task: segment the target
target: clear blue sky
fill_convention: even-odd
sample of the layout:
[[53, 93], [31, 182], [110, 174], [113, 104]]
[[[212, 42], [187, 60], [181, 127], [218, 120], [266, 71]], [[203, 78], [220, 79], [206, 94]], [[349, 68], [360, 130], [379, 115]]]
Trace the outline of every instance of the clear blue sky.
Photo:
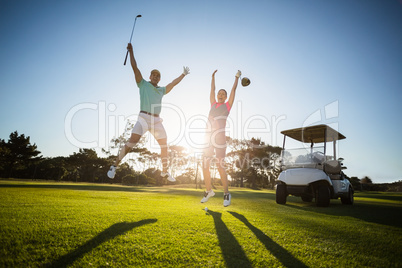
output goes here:
[[239, 86], [234, 106], [231, 112], [228, 133], [233, 138], [259, 137], [268, 144], [281, 145], [283, 138], [279, 131], [309, 124], [329, 123], [348, 138], [339, 144], [339, 156], [344, 158], [348, 176], [370, 176], [374, 182], [392, 182], [402, 179], [401, 151], [402, 79], [402, 2], [397, 0], [280, 1], [106, 1], [0, 0], [0, 92], [0, 138], [7, 140], [10, 133], [16, 130], [30, 137], [44, 156], [66, 156], [78, 151], [80, 144], [97, 149], [108, 146], [110, 139], [123, 130], [126, 118], [135, 119], [139, 111], [139, 96], [131, 68], [123, 65], [126, 50], [135, 16], [142, 15], [137, 21], [133, 39], [135, 55], [142, 74], [146, 79], [152, 69], [157, 68], [163, 73], [160, 85], [165, 85], [181, 74], [183, 65], [190, 67], [191, 73], [164, 98], [162, 114], [170, 143], [194, 148], [209, 108], [209, 96], [211, 73], [217, 68], [216, 82], [218, 88], [230, 89], [238, 69], [253, 82], [246, 88]]

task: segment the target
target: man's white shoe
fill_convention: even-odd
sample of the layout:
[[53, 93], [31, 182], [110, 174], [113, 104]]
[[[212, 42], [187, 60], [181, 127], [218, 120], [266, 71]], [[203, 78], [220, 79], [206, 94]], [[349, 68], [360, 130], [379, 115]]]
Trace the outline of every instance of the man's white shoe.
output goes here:
[[225, 208], [226, 207], [230, 205], [231, 203], [231, 195], [229, 192], [228, 194], [224, 194], [224, 200], [223, 204]]
[[115, 177], [116, 173], [116, 167], [113, 165], [112, 165], [107, 173], [107, 176], [111, 179], [113, 179]]
[[169, 173], [170, 172], [163, 173], [165, 172], [161, 172], [161, 176], [171, 182], [176, 182], [175, 178], [172, 177]]
[[211, 196], [212, 198], [215, 194], [213, 191], [213, 190], [208, 191], [210, 192], [206, 191], [204, 192], [204, 196], [201, 201], [201, 203], [204, 203], [208, 201]]

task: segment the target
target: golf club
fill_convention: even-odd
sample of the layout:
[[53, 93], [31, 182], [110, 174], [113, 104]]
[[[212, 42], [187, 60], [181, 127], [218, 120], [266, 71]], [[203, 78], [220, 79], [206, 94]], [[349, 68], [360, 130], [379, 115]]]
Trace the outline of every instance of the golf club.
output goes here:
[[[131, 43], [134, 30], [137, 18], [142, 17], [142, 15], [137, 15], [134, 21], [134, 25], [133, 26], [131, 35], [129, 43]], [[129, 51], [127, 50], [126, 56], [125, 58], [124, 65], [126, 65], [126, 63]]]

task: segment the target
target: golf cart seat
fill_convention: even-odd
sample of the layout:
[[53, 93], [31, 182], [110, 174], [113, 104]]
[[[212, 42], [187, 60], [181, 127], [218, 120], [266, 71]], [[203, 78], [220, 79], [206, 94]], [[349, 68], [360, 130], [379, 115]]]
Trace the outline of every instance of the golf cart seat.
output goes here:
[[336, 160], [329, 160], [331, 161], [326, 161], [324, 164], [324, 171], [328, 174], [332, 174], [336, 175], [341, 173], [341, 169], [342, 169], [340, 162]]

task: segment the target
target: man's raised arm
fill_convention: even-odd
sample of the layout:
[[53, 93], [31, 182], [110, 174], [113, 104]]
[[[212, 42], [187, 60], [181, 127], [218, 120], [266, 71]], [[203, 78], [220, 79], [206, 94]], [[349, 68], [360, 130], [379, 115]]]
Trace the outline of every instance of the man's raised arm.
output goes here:
[[127, 47], [128, 50], [130, 54], [130, 60], [133, 71], [134, 71], [135, 79], [137, 83], [141, 82], [143, 78], [141, 73], [137, 66], [137, 65], [136, 61], [134, 57], [133, 48], [131, 43], [129, 43]]
[[175, 86], [182, 81], [183, 78], [190, 73], [189, 67], [183, 67], [183, 72], [180, 76], [175, 79], [170, 83], [166, 86], [166, 94], [170, 92], [173, 88]]

